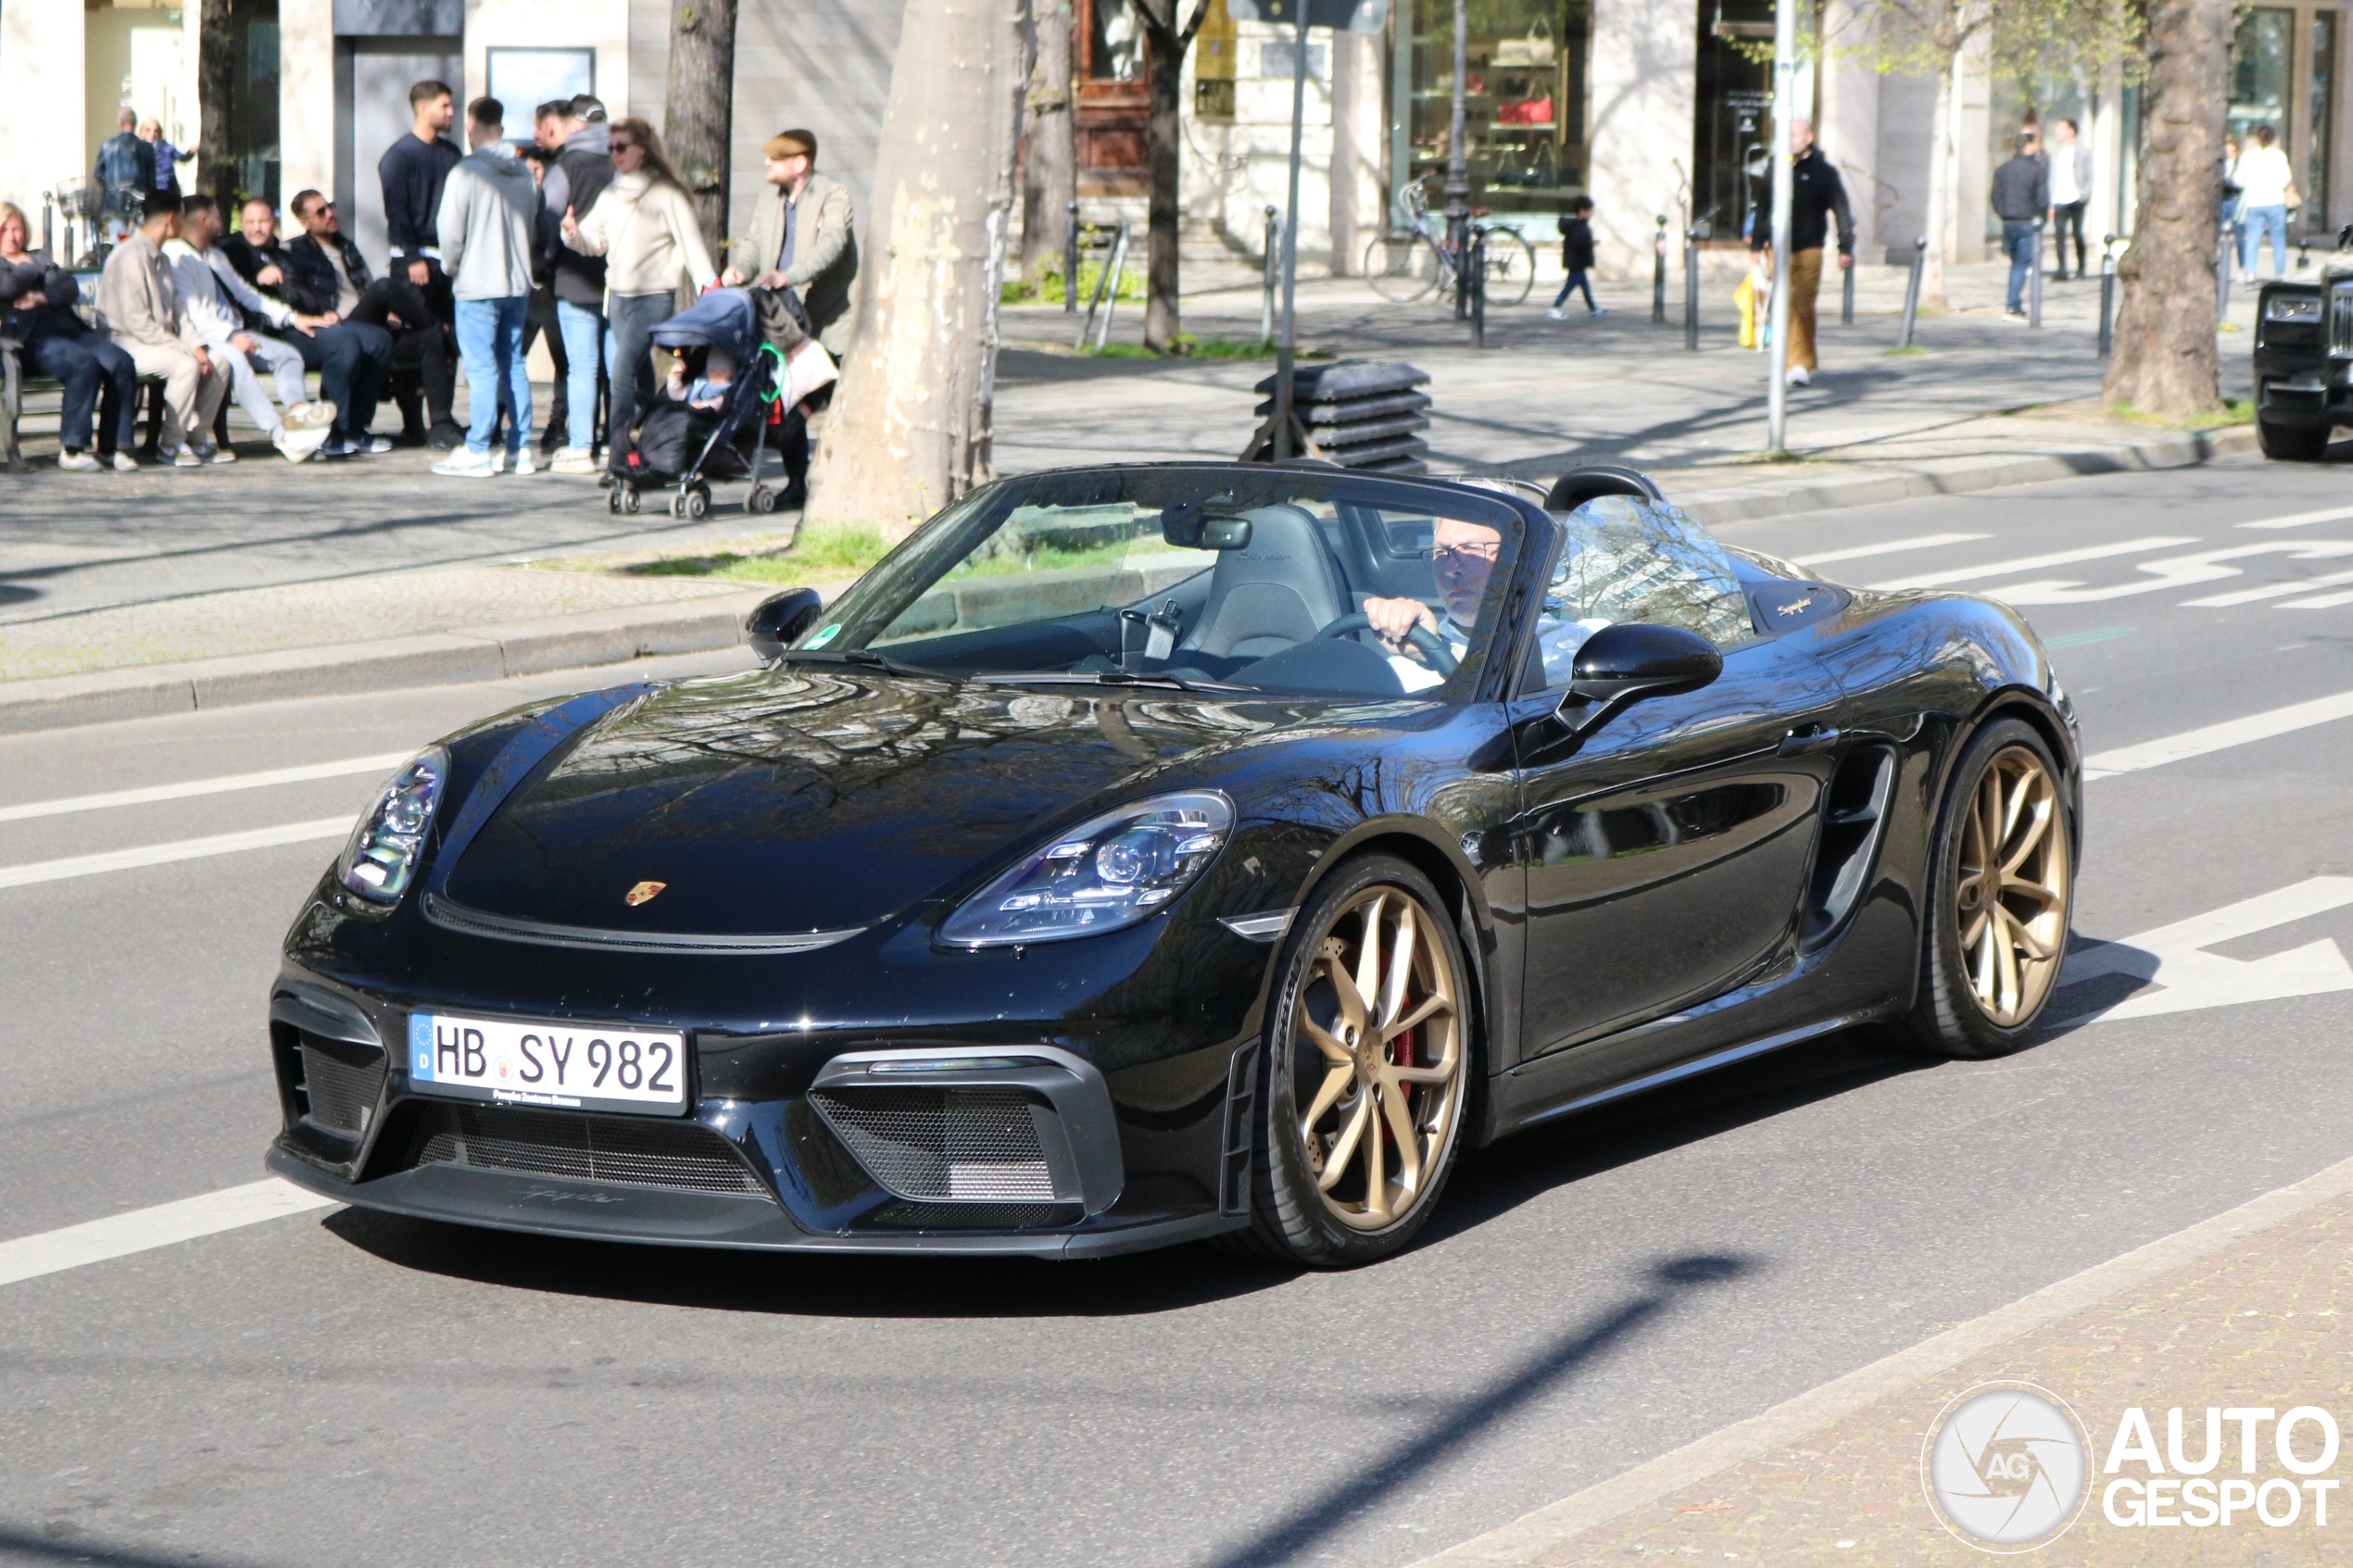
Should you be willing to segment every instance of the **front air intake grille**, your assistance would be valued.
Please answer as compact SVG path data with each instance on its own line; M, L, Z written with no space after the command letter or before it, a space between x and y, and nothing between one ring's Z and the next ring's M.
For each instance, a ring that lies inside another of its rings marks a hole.
M2353 355L2353 288L2338 286L2329 292L2329 339L2330 352L2334 355Z
M1076 1224L1084 1215L1079 1204L1023 1204L930 1203L894 1201L874 1210L863 1222L868 1224L896 1229L935 1229L1009 1231Z
M991 1088L877 1087L818 1093L811 1097L836 1133L884 1187L901 1198L955 1203L1051 1203L1058 1195L1040 1142L1030 1098L1015 1090Z
M378 1105L386 1072L384 1053L378 1047L329 1040L305 1034L299 1037L307 1119L326 1130L355 1138L365 1135Z
M429 1116L420 1165L444 1164L642 1186L763 1196L767 1190L724 1139L698 1123L525 1110L499 1107L436 1106Z

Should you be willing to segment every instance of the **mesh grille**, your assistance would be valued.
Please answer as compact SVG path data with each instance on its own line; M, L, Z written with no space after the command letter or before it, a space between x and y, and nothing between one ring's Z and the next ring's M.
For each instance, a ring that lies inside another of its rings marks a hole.
M435 1107L419 1164L448 1164L636 1185L765 1196L766 1189L724 1139L698 1124L464 1106Z
M379 1099L385 1074L385 1060L382 1049L336 1042L322 1042L306 1034L300 1046L308 1120L319 1125L353 1137L364 1135Z
M1016 1090L890 1087L822 1094L812 1097L843 1141L885 1187L904 1198L965 1203L1052 1202L1056 1195L1031 1114L1031 1102Z
M880 1207L865 1218L864 1223L893 1228L1006 1231L1074 1224L1083 1216L1078 1204L1019 1204L926 1203L895 1201Z
M2329 293L2330 348L2334 354L2353 354L2353 289L2338 287Z

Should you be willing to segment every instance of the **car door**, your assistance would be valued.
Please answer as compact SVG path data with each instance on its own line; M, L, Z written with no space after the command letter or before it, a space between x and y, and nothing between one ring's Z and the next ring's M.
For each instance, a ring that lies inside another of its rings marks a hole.
M1637 702L1560 757L1557 726L1541 717L1566 691L1567 668L1552 669L1545 690L1522 697L1521 809L1510 839L1526 876L1526 959L1523 986L1522 1059L1573 1046L1661 1015L1726 989L1787 948L1814 854L1821 792L1831 773L1841 689L1805 630L1761 638L1728 556L1682 519L1716 558L1695 551L1691 570L1714 579L1714 608L1694 608L1693 594L1655 578L1605 606L1617 620L1651 619L1685 625L1719 643L1724 671L1705 689Z

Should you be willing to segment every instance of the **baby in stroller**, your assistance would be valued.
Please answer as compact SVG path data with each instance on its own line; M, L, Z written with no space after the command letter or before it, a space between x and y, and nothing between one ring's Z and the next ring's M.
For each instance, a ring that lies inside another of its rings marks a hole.
M722 348L713 347L706 351L703 372L689 384L685 355L674 359L666 384L660 395L673 402L686 402L692 408L716 410L722 408L732 386L736 367L733 357Z
M746 502L748 510L762 514L775 509L776 491L757 482L774 395L774 358L761 350L750 300L742 290L717 290L653 331L653 342L679 356L665 385L646 409L633 440L616 442L610 506L614 511L636 511L643 487L676 487L669 508L676 517L701 518L711 508L712 483L754 480Z

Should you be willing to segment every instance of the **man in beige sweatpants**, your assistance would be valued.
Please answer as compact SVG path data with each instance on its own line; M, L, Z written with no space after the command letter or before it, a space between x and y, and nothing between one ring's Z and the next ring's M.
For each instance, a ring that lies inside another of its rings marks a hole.
M143 226L115 247L107 259L97 295L97 308L112 341L130 354L141 376L161 376L170 412L161 442L165 459L181 468L230 459L211 443L210 430L231 383L228 366L215 363L194 321L182 310L162 244L177 234L181 198L170 192L154 192L145 197Z

